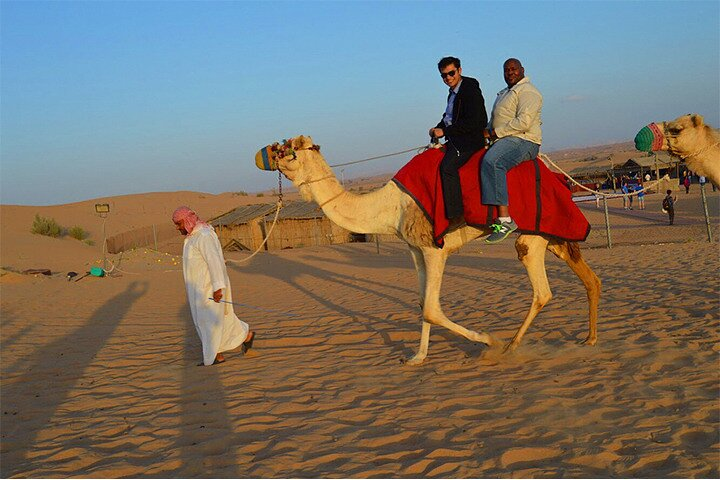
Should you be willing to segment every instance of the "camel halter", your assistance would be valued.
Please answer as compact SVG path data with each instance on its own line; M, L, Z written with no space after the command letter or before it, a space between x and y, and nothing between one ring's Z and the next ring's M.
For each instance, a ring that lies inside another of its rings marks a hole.
M298 184L298 188L300 187L330 179L337 179L333 174L316 179L307 180ZM319 152L320 146L312 144L311 146L299 149L290 149L289 152L293 158L296 158L295 152L301 150L314 150ZM319 203L318 209L322 209L322 207L338 198L347 191L343 189L336 195L327 200L320 204ZM282 157L288 156L287 154Z
M329 175L318 179L310 180L298 184L298 187L304 186L313 183L315 183L330 179L336 179L335 175ZM329 203L338 198L345 193L347 193L347 191L343 189L336 195L320 204L319 203L318 209L322 209L322 207Z

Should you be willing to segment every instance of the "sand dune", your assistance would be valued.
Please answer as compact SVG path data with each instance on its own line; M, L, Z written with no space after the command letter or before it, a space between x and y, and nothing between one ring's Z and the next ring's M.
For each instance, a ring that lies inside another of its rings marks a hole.
M534 322L516 353L504 355L434 326L428 359L421 367L407 367L401 362L418 348L420 329L417 287L412 263L402 243L383 243L379 255L372 244L351 244L262 253L247 262L228 265L237 301L259 308L236 307L237 313L259 333L254 349L245 356L235 351L222 366L196 368L201 349L186 304L178 257L142 249L127 254L110 277L67 282L67 269L81 270L101 260L100 250L71 239L49 239L28 233L35 211L68 225L82 221L97 236L99 221L84 203L64 207L2 207L2 266L16 270L44 266L58 273L51 276L1 275L2 416L1 473L3 477L685 477L719 477L718 400L719 264L717 244L694 243L583 250L603 281L598 345L590 348L579 344L587 333L587 307L582 286L564 263L548 256L548 273L555 297ZM442 299L447 315L465 326L509 341L529 306L531 289L510 242L492 248L476 241L448 261ZM173 207L188 202L206 217L234 207L242 197L199 198L200 194L176 193L129 205L133 199L115 199L118 223L165 221ZM245 254L233 253L227 258L241 262Z

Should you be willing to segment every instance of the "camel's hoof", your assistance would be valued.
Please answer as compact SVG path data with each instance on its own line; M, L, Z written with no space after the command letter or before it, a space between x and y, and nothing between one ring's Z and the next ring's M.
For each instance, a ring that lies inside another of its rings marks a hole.
M407 365L414 366L421 365L424 361L425 357L419 357L416 355L406 360L405 363Z
M486 341L484 342L488 347L492 349L496 349L502 346L503 343L501 339L492 334L485 334L486 338Z
M517 344L513 342L509 342L503 349L503 354L511 353L514 352L517 347Z
M596 345L597 341L597 337L594 337L588 336L586 339L581 342L583 345L587 345L592 346Z

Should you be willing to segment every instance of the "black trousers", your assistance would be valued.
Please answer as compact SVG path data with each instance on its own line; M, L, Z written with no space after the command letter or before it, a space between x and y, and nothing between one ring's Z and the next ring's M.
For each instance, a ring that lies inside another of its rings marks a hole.
M463 204L459 170L471 157L481 147L464 149L458 149L452 144L448 142L445 146L446 151L440 165L440 169L446 216L449 220L463 215L464 209Z

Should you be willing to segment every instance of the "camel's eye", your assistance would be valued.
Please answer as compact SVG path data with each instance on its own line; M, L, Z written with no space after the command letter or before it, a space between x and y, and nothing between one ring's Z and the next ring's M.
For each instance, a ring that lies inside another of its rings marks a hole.
M683 129L675 127L674 127L670 127L669 126L668 131L671 135L678 135L681 131Z

